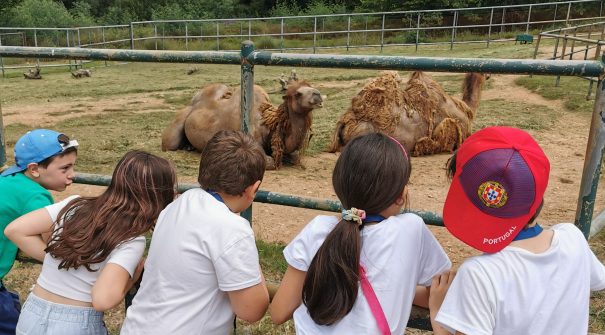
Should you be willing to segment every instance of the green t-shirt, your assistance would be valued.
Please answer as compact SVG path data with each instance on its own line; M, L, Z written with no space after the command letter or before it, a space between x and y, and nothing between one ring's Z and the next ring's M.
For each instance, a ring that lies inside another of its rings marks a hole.
M25 214L48 205L54 203L53 199L49 191L22 173L17 173L9 176L0 177L0 280L2 280L12 267L16 257L18 249L4 234L4 230L7 225L15 219Z

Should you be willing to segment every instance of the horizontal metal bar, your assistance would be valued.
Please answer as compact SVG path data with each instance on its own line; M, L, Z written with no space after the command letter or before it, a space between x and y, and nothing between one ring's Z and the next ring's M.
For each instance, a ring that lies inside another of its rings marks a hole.
M37 58L76 59L86 59L116 61L153 62L184 63L234 64L240 64L240 52L194 51L166 51L144 50L106 49L61 48L41 47L28 47L0 46L0 56L5 57L15 57L22 58L26 57Z
M519 74L531 74L577 76L600 76L605 73L604 63L597 61L577 60L579 61L567 60L496 59L462 58L423 57L375 56L365 56L317 54L298 54L276 53L261 51L252 54L248 59L252 64L259 65L290 66L340 68L407 70L418 70L438 72L473 72Z
M274 192L259 190L254 200L256 202L318 210L334 212L340 212L342 208L340 202L333 200L312 198L308 198ZM112 176L86 173L77 173L74 179L74 183L102 186L109 186ZM425 211L408 211L422 217L426 224L439 226L443 226L441 217L436 213ZM190 189L199 188L199 184L185 183L180 183L177 189L180 194Z
M261 51L252 53L248 58L251 63L257 65L280 66L294 66L330 68L380 69L401 70L420 70L438 72L472 72L522 74L533 74L575 76L602 76L605 72L604 64L600 61L585 60L482 59L476 58L409 57L393 56L344 55L326 54L295 54ZM198 51L161 51L106 49L61 48L27 47L0 46L0 57L17 57L79 59L122 61L155 62L188 63L232 64L240 64L240 54L236 52Z

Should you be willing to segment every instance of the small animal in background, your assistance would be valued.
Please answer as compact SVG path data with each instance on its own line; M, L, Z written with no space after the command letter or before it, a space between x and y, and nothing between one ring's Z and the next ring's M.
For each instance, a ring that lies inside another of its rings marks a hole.
M84 77L91 77L92 73L91 70L87 69L80 69L74 72L71 72L72 77L78 79Z
M23 73L24 77L24 79L42 79L40 72L41 70L39 66L37 64L35 69L29 69L28 72Z

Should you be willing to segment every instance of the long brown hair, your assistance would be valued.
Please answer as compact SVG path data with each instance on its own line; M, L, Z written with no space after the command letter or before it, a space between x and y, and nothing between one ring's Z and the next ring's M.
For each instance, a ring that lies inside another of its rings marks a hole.
M346 145L336 163L332 179L334 189L344 208L349 209L353 207L365 210L369 214L378 214L393 204L401 195L410 178L411 166L401 146L393 139L378 132L355 138ZM311 262L303 286L303 300L314 322L321 325L330 325L340 320L350 312L357 298L359 283L359 274L361 243L360 231L365 226L349 221L341 220L328 235Z
M57 224L52 236L45 251L60 260L59 269L77 268L82 265L92 272L90 265L104 261L119 244L141 235L152 229L160 213L174 198L175 193L176 177L172 164L165 159L142 151L131 151L124 155L117 164L110 184L103 194L97 197L79 197L69 202L60 212L57 218L57 223L62 220L63 224Z

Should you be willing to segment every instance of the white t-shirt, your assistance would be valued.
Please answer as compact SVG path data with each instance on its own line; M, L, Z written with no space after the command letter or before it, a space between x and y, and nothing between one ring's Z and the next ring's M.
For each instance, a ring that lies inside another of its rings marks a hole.
M121 334L153 334L170 335L215 334L226 335L232 331L234 315L226 292L248 288L262 282L258 254L252 229L247 220L231 212L226 205L218 201L202 189L196 188L184 193L172 203L160 214L153 236L140 288L128 310Z
M366 270L366 274L385 314L392 334L403 334L408 321L417 285L429 286L433 276L450 268L451 264L446 254L421 218L413 214L401 214L387 219L377 224L365 226L361 231L362 240L361 261ZM359 286L357 299L350 313L332 326L317 326L308 313L303 302L294 312L293 317L297 334L379 334L378 326L362 291ZM327 236L340 220L333 216L317 216L304 228L284 250L284 256L289 265L301 271L307 271L315 254Z
M605 268L590 249L582 233L572 224L559 224L552 227L554 234L551 246L546 252L535 254L519 247L508 246L498 253L481 255L467 259L460 268L448 292L436 319L452 333L456 330L466 334L481 335L495 334L502 335L524 335L547 334L560 335L586 334L588 329L590 291L605 289Z
M41 271L36 284L55 294L72 299L87 302L92 302L91 291L101 272L107 263L111 263L116 264L122 267L132 276L134 271L144 252L145 246L145 236L139 236L129 241L123 242L116 247L103 262L90 265L94 272L89 271L83 266L78 267L78 269L58 269L60 261L46 252ZM62 201L45 207L53 221L56 222L59 212L73 199L78 196L71 196ZM58 224L63 226L63 220L61 219Z

